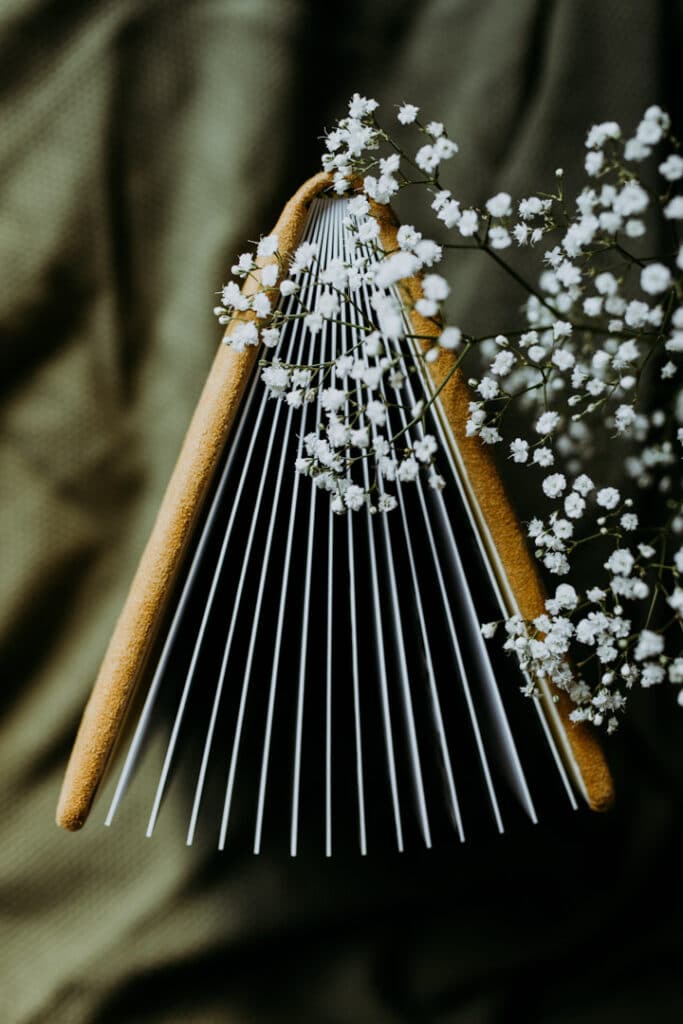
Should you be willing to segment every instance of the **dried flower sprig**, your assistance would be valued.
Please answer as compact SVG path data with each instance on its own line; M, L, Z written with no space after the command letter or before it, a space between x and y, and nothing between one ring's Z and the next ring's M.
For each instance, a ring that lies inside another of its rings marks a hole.
M487 445L505 445L514 471L535 482L538 512L528 525L528 535L544 574L561 578L541 617L529 622L516 615L503 623L506 649L516 654L532 682L544 677L566 690L576 707L571 717L615 730L632 685L676 684L683 705L683 511L680 468L683 443L683 390L677 383L683 350L683 250L678 233L683 214L683 161L666 112L650 106L630 139L615 121L592 126L585 141L584 168L588 181L571 202L565 193L564 174L558 169L552 190L528 194L517 202L501 191L480 205L464 202L443 186L442 176L459 149L440 122L423 122L415 105L403 104L396 115L402 131L416 131L419 145L409 150L378 122L376 101L355 95L345 116L325 138L324 168L332 173L336 194L349 196L343 254L323 260L315 243L303 242L287 266L272 235L259 241L255 254L242 253L232 271L237 278L254 277L257 291L247 299L235 281L225 287L215 311L221 323L238 316L229 344L276 346L285 321L300 318L312 334L333 323L340 339L351 325L355 342L317 365L289 365L275 358L262 364L262 378L271 395L296 407L319 399L326 421L307 436L296 469L330 492L335 511L389 511L397 505L390 486L426 473L432 486L442 488L436 440L423 429L431 397L411 405L404 396L399 344L422 342L401 309L395 289L420 271L424 290L413 309L439 326L438 340L422 354L430 362L444 349L457 352L454 368L467 366L473 395L466 430ZM447 321L448 280L433 269L465 249L483 253L524 291L524 327L503 325L483 338ZM407 187L424 191L426 227L401 226L396 251L383 252L368 200L389 204ZM599 455L609 445L624 466L623 479L594 483ZM528 280L516 256L539 252L538 280ZM596 573L590 587L577 589L579 561L588 557ZM403 429L387 437L388 410L399 406ZM506 435L512 409L528 424L519 437ZM434 217L447 240L438 242L422 234ZM645 379L659 379L654 409L649 404ZM306 281L316 284L317 303L308 308ZM490 638L500 624L487 623L481 629Z

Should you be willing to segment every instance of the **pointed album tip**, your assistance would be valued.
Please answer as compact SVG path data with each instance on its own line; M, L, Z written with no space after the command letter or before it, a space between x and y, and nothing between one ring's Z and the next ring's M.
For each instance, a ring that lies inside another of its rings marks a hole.
M615 794L614 789L610 786L606 786L600 790L593 790L589 795L588 800L588 804L591 810L598 813L605 813L613 809L615 801Z
M81 830L85 824L90 810L91 801L83 798L82 794L75 786L67 785L66 779L59 795L55 815L55 821L57 826L68 832L76 832Z
M86 820L86 814L75 814L72 812L58 808L55 818L56 825L62 829L69 832L76 832L82 829Z

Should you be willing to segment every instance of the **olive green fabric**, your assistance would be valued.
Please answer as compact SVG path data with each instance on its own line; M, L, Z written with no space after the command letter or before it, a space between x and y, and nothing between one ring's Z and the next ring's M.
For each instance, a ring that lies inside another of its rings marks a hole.
M515 1019L559 1023L681 1020L680 739L683 722L672 714L669 693L637 703L639 716L610 746L621 799L605 819L580 813L512 839L421 855L293 861L214 853L212 836L185 848L181 796L168 801L154 840L144 839L142 797L134 796L111 831L103 828L101 803L82 834L64 835L52 822L70 742L216 345L213 297L245 240L267 230L295 186L318 168L319 137L356 89L390 105L409 99L448 124L463 149L454 168L457 191L477 202L504 186L521 193L576 160L587 124L612 116L631 126L649 102L676 105L681 11L677 2L538 0L348 2L334 8L291 0L75 0L5 0L0 7L0 349L3 400L0 440L0 624L2 643L0 902L0 1020L9 1024L113 1022L457 1024ZM464 267L455 289L455 309L463 319L519 299L474 264Z

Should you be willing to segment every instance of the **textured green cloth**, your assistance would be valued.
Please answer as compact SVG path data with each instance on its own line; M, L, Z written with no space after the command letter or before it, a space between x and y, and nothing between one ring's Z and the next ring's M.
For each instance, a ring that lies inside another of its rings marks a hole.
M212 296L245 240L269 229L285 199L318 166L319 136L355 89L390 105L409 99L446 123L461 145L456 189L476 203L504 186L520 194L577 157L588 124L612 116L632 127L650 101L679 109L680 4L631 0L351 1L333 8L291 0L74 0L5 0L0 6L0 326L3 400L0 439L0 626L2 642L0 901L0 1020L3 1024L108 1022L357 1024L535 1021L563 1023L681 1020L680 741L682 722L652 700L611 747L621 799L615 812L602 820L581 812L553 829L541 825L525 838L421 856L288 862L215 853L209 839L185 849L180 808L169 802L152 842L142 836L143 808L133 799L111 831L103 829L101 804L83 833L67 836L52 824L58 790L74 731L217 343ZM465 266L454 297L463 317L517 297L493 286L483 266Z

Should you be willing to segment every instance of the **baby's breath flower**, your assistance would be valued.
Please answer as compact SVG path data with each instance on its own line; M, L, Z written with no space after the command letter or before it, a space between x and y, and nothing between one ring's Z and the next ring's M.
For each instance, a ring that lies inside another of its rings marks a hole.
M478 229L478 216L475 210L471 209L465 209L456 223L460 234L464 237L472 237Z
M255 323L251 321L240 321L235 324L234 329L230 335L225 337L224 341L237 351L243 351L246 346L257 345L259 340L259 333Z
M659 294L665 291L670 287L671 281L671 273L667 267L661 263L652 263L645 266L641 272L640 283L642 290L652 295Z
M490 215L495 218L503 218L509 215L512 211L512 204L510 194L506 192L500 192L486 201L486 207Z
M556 411L548 410L540 416L536 424L536 432L541 435L546 435L550 433L556 428L559 423L559 415Z
M512 240L510 234L504 227L498 226L490 227L489 234L489 243L493 249L499 250L508 248L512 244Z
M683 158L677 154L670 154L658 167L660 174L667 180L671 182L677 181L683 177Z
M277 234L271 234L260 239L257 248L257 256L260 258L265 258L273 255L277 252L279 240Z
M567 483L565 476L560 473L554 473L545 478L542 485L543 490L547 497L556 498L566 489Z
M664 642L662 636L649 629L643 629L640 633L634 655L636 661L642 661L648 658L661 654L664 648Z
M678 220L683 219L683 196L674 196L664 208L663 212L665 217L672 220Z
M346 508L355 511L359 510L365 504L366 496L362 488L356 484L351 484L346 489L343 498L344 504Z
M599 490L596 498L598 505L606 509L611 510L617 507L621 499L620 493L615 487L607 487Z
M620 576L630 576L635 563L635 560L631 552L627 549L618 548L614 550L605 564L605 568L612 574Z
M533 460L534 464L546 468L553 465L555 461L555 459L551 449L544 446L534 449Z
M591 151L586 154L585 163L585 169L588 175L592 177L598 175L602 168L604 163L604 153L601 151Z
M261 331L261 340L266 348L275 348L278 344L280 340L280 330L276 328L269 328Z
M510 451L512 460L517 463L526 463L528 459L529 448L529 444L525 439L517 438L510 443Z
M573 492L564 499L564 510L566 515L571 519L576 519L580 518L584 511L586 506L585 500L578 494Z
M419 109L418 107L408 103L404 103L400 108L396 118L401 124L406 125L412 124L416 119Z
M426 275L423 281L423 290L426 298L436 301L442 301L447 298L450 292L450 287L445 279L439 275L434 274Z
M460 329L454 326L451 326L444 329L441 333L438 340L440 346L448 350L452 350L458 348L462 340L462 333Z

